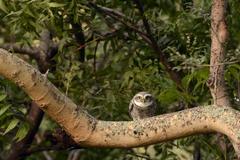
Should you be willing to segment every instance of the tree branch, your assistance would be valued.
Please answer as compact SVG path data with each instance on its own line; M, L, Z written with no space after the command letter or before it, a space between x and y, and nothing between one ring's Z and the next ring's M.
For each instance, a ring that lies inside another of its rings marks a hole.
M36 133L37 133L43 117L44 116L44 112L40 109L39 108L35 102L32 102L31 107L28 114L27 115L28 122L30 123L30 128L25 138L18 142L13 142L11 148L11 150L7 158L7 160L14 160L23 158L25 155L25 151L29 148L33 141ZM49 67L50 57L56 54L57 50L53 51L51 50L55 49L52 47L54 46L51 40L50 32L46 30L41 33L41 44L39 48L34 48L36 49L25 47L19 47L16 45L8 46L10 47L14 47L12 48L16 53L16 51L25 54L27 54L33 58L38 62L38 66L39 70L43 73L47 73L46 72Z
M210 71L210 77L209 75L208 85L210 89L213 98L214 104L219 105L227 106L231 106L226 87L224 77L224 65L220 65L218 64L223 64L225 56L225 50L227 42L228 37L228 33L226 21L226 17L225 17L227 5L225 0L213 0L213 2L211 14L211 38L212 42L211 47Z
M85 38L81 25L77 23L72 23L73 29L73 30L75 37L76 41L80 47L79 48L79 60L80 62L84 62L85 60Z
M123 20L125 19L129 19L122 13L116 12L117 11L112 11L111 9L106 9L106 7L103 7L95 4L91 2L89 2L89 5L94 8L101 13L105 13L104 14L109 16L125 25L127 27L139 34L143 39L157 54L161 63L162 63L170 77L176 84L179 90L180 90L184 89L182 88L180 76L173 70L173 68L164 55L161 50L153 36L151 32L150 27L144 15L142 6L141 5L141 4L136 1L137 5L140 9L140 11L143 21L144 26L147 32L147 34L139 30L138 28L131 24L130 24ZM110 10L111 10L111 12L109 11Z
M130 29L134 31L140 35L146 43L151 44L151 42L147 35L148 34L146 34L138 29L139 28L135 26L131 24L130 24L123 19L126 19L126 16L123 14L115 11L109 8L103 7L95 4L91 2L89 2L90 7L94 8L97 11L105 15L107 15L116 20L117 21L121 22L123 24ZM128 17L127 19L129 19Z
M38 147L40 146L37 147L28 149L24 154L24 156L27 156L38 152L49 151L60 151L68 149L68 148L63 147L58 145L55 145L51 146L46 146Z
M231 104L230 99L228 95L224 77L224 71L225 65L218 65L223 63L225 58L225 49L227 44L228 34L227 26L226 21L226 15L227 1L225 0L213 0L212 4L211 15L211 42L212 40L211 47L210 69L210 73L209 78L207 84L210 90L211 94L213 98L213 103L219 106L231 106ZM226 143L222 135L218 135L218 143L222 151L226 152L227 146L226 148ZM232 142L235 148L237 153L240 154L240 148L235 147L239 145Z
M152 43L152 45L153 45L158 48L157 42L155 40L153 36L151 31L150 26L144 14L144 9L142 4L140 0L133 0L137 7L140 13L143 23L144 26L148 36Z
M28 55L32 58L36 59L36 60L40 58L38 56L39 50L35 48L31 48L26 46L21 46L14 44L9 43L5 43L5 44L0 45L0 47L7 50L16 52L17 53L27 54Z
M51 38L51 34L48 30L44 30L41 34L40 45L39 47L32 47L24 46L20 46L16 44L9 43L1 44L0 47L9 51L30 56L32 58L37 61L38 67L40 71L45 73L49 68L51 65L51 61L50 59L56 55L58 51L58 44L52 42Z
M37 132L42 120L44 113L42 110L40 110L38 106L33 101L31 107L29 114L28 112L27 118L30 124L30 129L28 132L28 133L24 139L16 143L14 142L11 147L11 150L7 158L7 160L15 160L23 158L25 154L25 151L29 148L31 144L34 139L34 137Z
M234 144L235 150L240 149L240 130L239 132L240 125L239 121L240 117L240 113L237 111L229 107L219 107L214 105L189 109L183 111L161 115L136 121L102 121L94 118L83 110L82 106L77 106L76 104L57 89L54 85L49 82L45 76L28 64L14 55L0 48L0 74L14 82L24 90L39 106L45 112L54 120L67 131L67 132L80 146L97 147L116 147L127 148L148 145L195 134L216 131L227 135ZM239 152L236 153L240 156Z

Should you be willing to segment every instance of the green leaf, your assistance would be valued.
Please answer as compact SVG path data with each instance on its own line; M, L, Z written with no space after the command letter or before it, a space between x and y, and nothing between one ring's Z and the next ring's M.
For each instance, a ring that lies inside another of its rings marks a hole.
M62 7L66 5L64 4L59 3L51 2L47 4L49 5L47 6L55 8L60 7Z
M171 88L167 89L161 92L161 94L157 97L160 102L161 100L161 103L165 104L169 104L181 98L181 94L175 89L177 88Z
M191 82L194 77L194 75L192 74L188 74L190 75L186 75L182 80L182 83L185 89L187 90L189 87L190 82Z
M108 53L107 49L108 49L109 40L106 40L103 46L103 49L104 53Z
M107 95L107 101L110 102L116 102L116 99L114 95L111 91L107 91L106 97Z
M229 67L229 69L228 69L231 74L235 79L239 80L240 79L239 74L239 70L237 70L237 69L233 67Z
M3 12L8 13L8 10L4 2L2 1L4 0L0 0L0 10L5 11Z
M4 100L7 96L6 94L0 94L0 102Z
M14 139L18 141L22 140L27 134L29 129L29 126L26 124L21 124L16 134Z
M0 108L0 117L2 115L9 109L10 105L7 105Z
M4 17L7 18L11 16L20 16L23 12L23 10L21 10L14 12L12 11L8 14Z
M238 69L239 71L240 69L240 65L238 64L233 64L229 67L233 67Z
M25 10L24 8L24 13L34 18L35 17L36 17L32 11L28 8L26 8Z
M133 85L128 83L134 83L129 81L134 79L134 73L132 71L128 71L126 72L125 72L123 76L123 80L121 86L122 89L124 86L129 86L131 89L131 85Z
M12 119L4 133L3 132L4 135L16 127L19 122L19 120L17 119Z

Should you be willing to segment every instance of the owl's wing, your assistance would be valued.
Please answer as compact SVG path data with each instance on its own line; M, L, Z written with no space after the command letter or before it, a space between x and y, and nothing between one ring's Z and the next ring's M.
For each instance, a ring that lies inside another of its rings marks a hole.
M155 100L152 108L153 109L152 113L152 116L156 116L157 112L157 108L158 108L156 101Z
M129 110L128 111L130 116L132 117L132 113L131 115L134 105L132 102L132 100L129 105Z

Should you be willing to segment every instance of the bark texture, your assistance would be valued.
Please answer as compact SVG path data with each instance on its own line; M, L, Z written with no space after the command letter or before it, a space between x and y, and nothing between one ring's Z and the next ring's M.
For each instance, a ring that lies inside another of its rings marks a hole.
M212 2L211 19L211 41L212 39L211 48L210 70L210 77L209 75L208 85L211 92L211 94L213 98L213 103L219 106L231 106L231 104L230 99L228 95L224 77L224 67L225 51L227 43L228 37L228 32L226 20L226 15L227 1L225 0L213 0ZM218 143L223 152L227 152L227 143L224 139L222 135L218 135ZM238 150L236 145L233 143L236 150ZM239 151L236 152L240 153Z
M211 41L212 39L211 48L210 70L210 75L208 83L213 99L214 104L221 106L230 106L230 101L228 96L224 78L224 66L225 50L227 42L228 37L228 33L226 21L225 17L227 5L226 7L226 1L224 0L213 0L213 2L211 14Z
M57 52L56 44L53 43L51 37L51 33L47 30L45 30L41 32L40 45L38 48L26 47L22 47L15 44L6 44L2 46L6 48L6 49L11 50L14 52L17 52L28 55L37 61L38 69L39 69L41 73L46 73L49 68L51 61L51 57L55 55ZM16 142L14 141L11 145L10 151L6 160L13 160L22 159L26 156L26 152L31 145L34 140L35 136L38 131L40 125L44 115L44 112L38 107L36 103L32 102L29 111L27 115L27 119L30 125L30 128L26 136L20 141Z

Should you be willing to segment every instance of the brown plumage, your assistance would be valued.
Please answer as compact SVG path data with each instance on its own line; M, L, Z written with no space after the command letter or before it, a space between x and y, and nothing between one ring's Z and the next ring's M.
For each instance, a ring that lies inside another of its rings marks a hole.
M139 92L134 96L129 105L129 113L133 120L136 120L151 117L155 115L156 114L157 106L154 97L150 94L146 92Z

